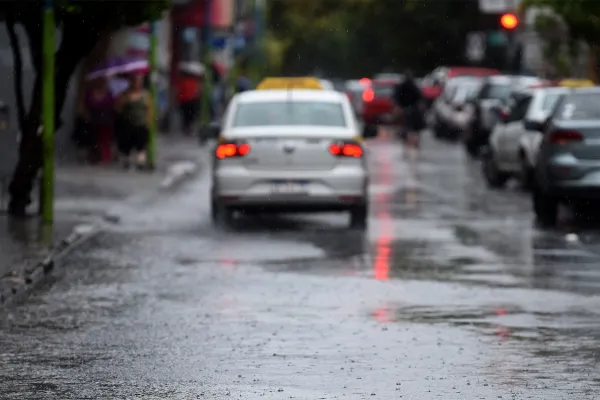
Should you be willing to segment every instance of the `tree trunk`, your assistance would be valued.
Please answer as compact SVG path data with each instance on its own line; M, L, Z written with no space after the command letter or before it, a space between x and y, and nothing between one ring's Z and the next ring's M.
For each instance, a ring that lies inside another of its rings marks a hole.
M32 100L29 111L21 127L21 141L19 147L19 159L15 168L9 188L10 199L8 211L11 216L22 217L26 215L27 208L31 202L31 194L38 172L42 165L43 160L41 134L42 88L41 76L42 72L42 43L41 22L39 18L22 21L29 40L31 55L36 74L32 95ZM84 21L76 20L63 21L62 38L59 48L56 52L55 87L55 132L61 127L62 122L60 117L67 94L69 81L80 60L89 53L99 39L103 27L89 26L89 21Z
M600 51L600 47L596 45L589 45L588 68L588 78L596 84L600 84L600 80L598 75L598 71L600 58L599 59Z

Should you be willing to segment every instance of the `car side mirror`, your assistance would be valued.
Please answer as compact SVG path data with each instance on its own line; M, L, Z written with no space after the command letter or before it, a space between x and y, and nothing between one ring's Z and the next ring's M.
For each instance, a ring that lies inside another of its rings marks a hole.
M546 125L546 123L545 122L535 121L525 121L524 124L524 129L528 131L543 132Z

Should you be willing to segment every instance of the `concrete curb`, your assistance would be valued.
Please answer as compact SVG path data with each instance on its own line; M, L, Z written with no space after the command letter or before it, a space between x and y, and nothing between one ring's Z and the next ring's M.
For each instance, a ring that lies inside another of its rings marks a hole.
M77 225L70 234L53 247L45 258L28 268L23 276L8 276L0 278L0 310L23 299L35 289L47 282L62 259L78 246L92 238L103 230L104 222L118 223L119 217L107 212L99 222L88 225ZM176 189L189 180L197 175L202 168L202 162L196 162L182 161L172 164L169 168L166 176L156 190L152 190L151 193L165 193Z
M52 273L59 262L77 246L90 239L96 235L100 230L98 226L94 225L78 225L71 233L71 234L59 242L55 247L51 249L48 255L30 268L26 270L25 276L12 276L4 277L0 282L6 284L7 287L0 287L0 309L13 303L25 297L29 292L43 284Z

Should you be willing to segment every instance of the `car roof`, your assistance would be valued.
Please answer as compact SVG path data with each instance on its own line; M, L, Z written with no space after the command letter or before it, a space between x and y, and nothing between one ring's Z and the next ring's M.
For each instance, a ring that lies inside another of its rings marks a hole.
M290 101L313 101L339 103L343 102L347 97L343 94L337 91L323 90L299 89L293 89L289 90L256 90L243 92L236 95L236 101L239 103L251 103L281 101L281 102Z
M585 87L565 88L566 89L567 89L569 94L589 93L594 94L600 94L600 87L598 86L594 86L592 87Z

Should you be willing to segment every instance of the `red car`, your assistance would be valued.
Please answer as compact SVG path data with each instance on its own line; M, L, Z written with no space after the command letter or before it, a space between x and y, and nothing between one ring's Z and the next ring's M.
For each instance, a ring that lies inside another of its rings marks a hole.
M469 76L482 77L502 74L499 70L486 68L474 67L439 67L429 74L423 81L421 88L425 99L426 97L428 108L442 92L443 85L448 79L460 76Z
M361 114L363 122L364 136L373 136L372 134L376 129L377 125L388 121L393 110L393 102L392 98L395 86L399 83L399 80L391 79L373 80L371 86L365 89L362 94L363 100L363 105Z

